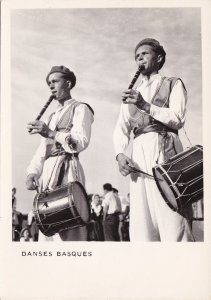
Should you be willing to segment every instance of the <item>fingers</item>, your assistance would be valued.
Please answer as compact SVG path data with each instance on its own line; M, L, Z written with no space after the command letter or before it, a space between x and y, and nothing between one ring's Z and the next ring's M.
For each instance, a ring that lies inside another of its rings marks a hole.
M39 182L37 178L35 176L34 179L34 185L37 187L39 187Z
M45 137L48 137L50 131L49 128L44 122L40 121L32 121L34 122L29 122L27 126L28 132L31 134L35 134L39 133L41 135Z
M130 103L135 104L137 101L139 96L139 92L136 91L132 89L128 89L124 91L122 95L122 96L124 103Z
M119 163L119 167L120 173L124 176L126 176L132 172L133 172L133 167L132 160L131 162L128 158L128 160L126 160L122 162Z
M29 122L27 125L27 128L30 133L30 134L34 134L39 132L41 130L42 126L42 122L40 121L31 121L33 122Z
M28 175L27 179L26 180L26 186L28 190L34 190L39 186L39 182L36 176L37 175Z
M27 179L26 182L26 186L28 190L35 190L36 188L34 181L31 179Z

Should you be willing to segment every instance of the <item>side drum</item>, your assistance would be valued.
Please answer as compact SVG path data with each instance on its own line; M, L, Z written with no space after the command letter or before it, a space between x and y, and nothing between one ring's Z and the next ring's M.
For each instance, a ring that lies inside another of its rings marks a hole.
M48 190L37 194L34 200L33 206L33 210L35 217L36 222L40 230L43 234L47 236L51 236L64 230L68 229L72 229L83 226L90 221L90 208L86 192L81 183L77 182L71 182L64 186L61 186L54 190Z
M202 199L203 199L203 147L199 145L196 145L183 152L178 154L174 156L170 159L162 164L156 166L152 169L155 180L158 187L164 199L171 209L180 213L190 205Z

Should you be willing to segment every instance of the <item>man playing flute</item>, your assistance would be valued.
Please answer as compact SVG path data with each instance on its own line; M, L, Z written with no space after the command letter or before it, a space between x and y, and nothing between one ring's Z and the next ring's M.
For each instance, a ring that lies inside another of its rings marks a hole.
M193 241L193 237L188 222L184 217L170 209L162 197L158 189L155 181L152 177L140 172L134 172L135 168L152 175L152 169L157 163L161 163L165 160L182 151L182 145L178 135L178 130L181 129L185 121L187 95L185 87L181 79L173 77L170 78L159 75L159 71L165 62L166 53L164 49L156 39L147 38L138 43L135 49L135 60L139 68L141 68L141 79L136 88L125 90L122 95L124 101L121 106L119 117L114 132L114 144L120 172L124 176L130 175L130 241ZM125 154L133 131L134 137L132 155L131 159Z
M54 113L50 115L49 119L45 122L38 120L29 123L27 127L31 134L41 134L41 142L27 169L27 174L26 185L29 190L35 190L39 184L38 180L40 179L42 190L48 189L52 190L59 186L66 184L73 181L79 181L85 187L85 177L83 169L78 157L80 152L86 149L89 144L91 136L91 126L93 122L93 111L89 105L75 100L71 95L71 91L76 83L76 78L74 73L64 66L54 66L47 75L46 80L51 92L58 103L58 106ZM74 229L61 231L60 233L53 236L53 240L76 241L87 241L87 229L85 225ZM39 236L39 240L52 240L52 238L47 238L40 231Z

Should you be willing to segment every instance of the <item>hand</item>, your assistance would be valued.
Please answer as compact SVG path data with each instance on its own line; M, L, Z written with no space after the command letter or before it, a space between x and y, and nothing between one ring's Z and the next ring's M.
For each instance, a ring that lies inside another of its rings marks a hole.
M76 150L77 146L76 142L75 142L71 136L72 135L68 135L65 139L66 142L72 150Z
M54 138L55 136L55 132L50 129L43 121L33 121L28 123L27 128L29 130L30 134L37 134L37 133L46 138Z
M117 160L119 165L119 169L120 173L124 176L126 176L132 172L133 172L134 165L132 160L128 157L122 153L120 153L119 155L118 153Z
M145 101L142 96L141 93L135 90L131 89L128 89L124 91L122 95L122 98L126 100L123 101L123 103L128 104L132 104L136 105L139 109L144 110L148 113L150 112L150 104Z
M35 190L39 185L38 178L36 174L29 174L27 177L26 182L26 186L28 190Z

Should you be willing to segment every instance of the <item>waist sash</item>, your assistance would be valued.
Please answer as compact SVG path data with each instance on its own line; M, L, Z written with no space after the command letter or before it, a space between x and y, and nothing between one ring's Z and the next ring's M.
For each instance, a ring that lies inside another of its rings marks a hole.
M61 150L56 152L50 153L50 154L46 156L46 161L49 157L53 157L65 155L65 158L70 159L74 158L73 157L77 158L79 157L79 153L68 153L63 150Z
M142 134L148 133L151 132L155 132L159 133L164 134L168 132L172 132L176 134L178 134L178 130L173 129L159 122L153 122L148 125L142 128L135 128L134 131L134 138L136 138Z
M134 138L136 138L142 134L148 133L151 132L157 132L158 134L158 140L159 154L162 153L163 155L163 161L167 160L173 156L177 154L177 152L174 143L174 139L172 135L169 133L174 133L178 135L178 130L173 129L157 121L153 120L152 121L149 125L148 125L142 128L135 128L134 131ZM157 162L158 164L159 155L158 156L156 164Z

